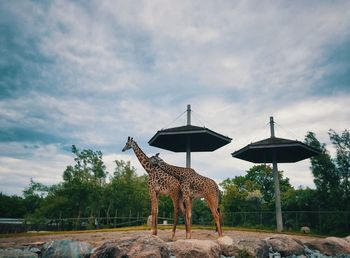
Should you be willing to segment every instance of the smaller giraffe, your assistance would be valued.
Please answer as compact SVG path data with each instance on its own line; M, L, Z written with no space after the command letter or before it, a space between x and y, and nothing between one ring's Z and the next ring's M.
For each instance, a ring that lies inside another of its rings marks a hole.
M172 241L175 237L176 228L178 221L178 213L179 209L185 214L181 191L179 181L174 177L163 172L161 169L150 164L149 158L141 149L136 142L132 138L128 137L128 139L122 151L125 151L132 148L136 156L143 167L149 175L148 183L151 202L152 226L152 234L157 236L157 226L158 204L158 200L159 194L165 195L169 195L172 200L173 204L173 211L174 221L172 235Z
M197 198L204 198L208 205L215 221L219 237L222 237L221 216L219 209L219 196L220 192L218 187L214 180L203 176L197 173L194 169L174 166L167 163L159 157L159 153L150 158L150 163L160 168L166 173L178 179L180 183L180 186L184 201L186 216L185 214L186 234L186 238L191 238L191 225L192 199Z

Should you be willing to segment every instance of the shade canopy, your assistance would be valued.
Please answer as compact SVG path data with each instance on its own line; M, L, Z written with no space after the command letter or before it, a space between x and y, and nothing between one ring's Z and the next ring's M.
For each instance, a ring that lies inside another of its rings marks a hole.
M320 151L299 141L297 141L275 137L273 116L270 116L270 125L271 137L257 142L252 143L239 150L232 153L233 157L256 163L273 163L273 174L275 193L276 220L277 230L280 233L283 229L283 224L281 204L279 179L277 163L291 163L315 156L321 153Z
M320 154L320 151L299 141L292 140L274 137L272 137L256 142L250 144L237 151L233 152L231 155L234 157L248 161L256 163L272 163L274 160L279 163L292 163L297 162L316 155Z
M152 146L176 152L186 152L190 146L190 152L198 152L213 151L231 142L232 139L215 132L207 128L190 125L185 125L187 126L183 126L160 130L150 139L148 143Z

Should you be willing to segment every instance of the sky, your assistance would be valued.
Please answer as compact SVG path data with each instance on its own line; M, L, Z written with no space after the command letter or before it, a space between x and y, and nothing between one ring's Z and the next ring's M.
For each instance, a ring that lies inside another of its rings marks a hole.
M114 160L130 160L139 175L145 173L132 151L122 152L128 136L132 136L148 156L158 153L168 163L185 167L185 154L172 152L149 146L148 142L158 130L186 124L186 116L182 115L189 103L192 108L192 124L209 128L232 139L231 143L213 152L192 153L192 167L201 174L220 182L229 177L244 175L253 163L232 158L231 153L254 141L269 137L269 117L273 116L276 123L275 134L279 137L303 141L308 131L314 132L319 140L334 154L327 130L332 129L339 133L350 127L350 1L181 1L116 1L64 1L0 1L0 192L10 195L20 195L32 180L48 185L61 182L63 172L68 165L74 164L71 148L73 144L79 149L101 150L110 174L114 169ZM314 187L309 159L296 163L278 165L294 187Z

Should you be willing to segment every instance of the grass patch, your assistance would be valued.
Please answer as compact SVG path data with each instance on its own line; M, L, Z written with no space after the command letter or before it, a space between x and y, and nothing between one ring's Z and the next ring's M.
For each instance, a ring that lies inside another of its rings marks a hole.
M117 228L106 228L86 230L66 231L54 231L32 232L30 233L26 232L20 233L0 234L0 238L19 237L43 236L48 235L76 234L96 233L105 232L122 232L135 231L150 230L151 228L146 225L139 225L141 226L136 226ZM301 236L305 236L323 238L329 235L323 235L311 233L307 234L301 233L302 232L288 231L278 232L274 230L268 229L262 229L224 226L222 231L234 231L253 232L264 233L279 234L283 234ZM192 230L211 230L215 231L215 226L191 225ZM168 225L158 224L158 230L171 230L173 225ZM185 230L185 225L178 225L176 230Z

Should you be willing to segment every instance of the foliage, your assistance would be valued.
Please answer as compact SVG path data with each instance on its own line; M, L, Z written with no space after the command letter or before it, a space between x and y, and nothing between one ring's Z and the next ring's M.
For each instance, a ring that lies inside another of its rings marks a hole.
M347 204L347 209L350 210L350 186L349 182L350 172L350 134L348 130L345 130L341 135L337 134L334 130L329 130L329 135L332 142L336 149L336 157L334 162L340 178L340 187L342 195L343 202Z
M116 167L112 177L110 178L110 182L107 186L104 193L104 197L108 204L109 205L105 206L107 216L109 216L112 211L119 215L127 216L130 213L140 212L143 214L148 212L150 206L149 203L148 185L147 187L148 176L137 176L135 168L131 166L130 162L119 161L115 161Z
M24 217L27 212L24 202L24 198L17 196L8 196L2 193L0 193L0 217L5 218L20 218Z
M291 188L283 194L282 199L283 206L283 210L292 211L317 211L319 208L318 197L317 192L315 189L307 188L303 189L301 188L297 189Z
M227 213L237 211L255 211L263 209L264 210L271 210L271 207L274 207L274 186L272 168L266 165L256 165L247 171L246 176L237 176L233 179L227 178L220 184L224 191L222 199L222 203ZM283 171L278 171L280 182L281 193L283 194L292 188L288 178L283 178Z
M108 224L113 224L113 217L127 217L131 214L135 216L146 217L150 214L150 201L147 175L138 175L131 163L120 160L115 160L115 170L108 174L104 163L102 152L90 150L80 150L73 144L72 149L74 164L67 166L62 175L62 182L51 186L46 186L31 179L29 185L23 192L23 197L15 196L10 196L0 193L0 217L17 218L25 218L35 226L54 218L74 218L73 222L80 217L89 218L87 222L90 228L96 227L95 219L104 217ZM349 184L350 166L350 136L347 130L339 134L331 129L329 133L330 140L335 150L335 157L332 158L324 143L320 143L313 132L309 132L305 138L305 143L321 150L321 154L311 159L311 168L316 189L304 188L294 189L290 184L289 179L284 177L282 171L278 171L283 211L310 211L309 215L297 218L299 222L312 225L320 223L319 217L311 214L311 211L350 210ZM222 190L220 208L224 219L229 219L229 224L242 223L249 225L248 216L256 216L249 213L255 211L265 215L274 210L274 188L272 168L266 164L252 166L244 175L225 179L220 185ZM211 213L205 201L200 199L193 200L192 218L194 224L213 224ZM158 211L160 217L172 218L173 212L173 205L171 199L167 196L160 196ZM261 225L275 221L272 215L253 218ZM334 224L334 219L322 219L322 226L324 230L330 230ZM234 220L232 216L233 212L245 212L241 217ZM336 219L341 224L343 220ZM289 223L287 218L284 223ZM292 221L291 226L295 227Z
M196 199L193 201L192 208L192 222L195 224L205 225L209 225L214 223L214 220L211 214L211 212L206 202L202 199Z
M322 154L311 158L311 170L313 174L318 197L319 209L328 210L342 210L345 208L349 209L349 206L344 207L343 203L349 203L349 184L348 180L350 168L350 140L349 133L346 129L341 135L330 129L329 133L330 139L336 150L336 155L335 159L332 159L329 152L326 148L325 143L321 144L317 139L314 133L310 132L305 136L305 142L311 146L320 149Z

